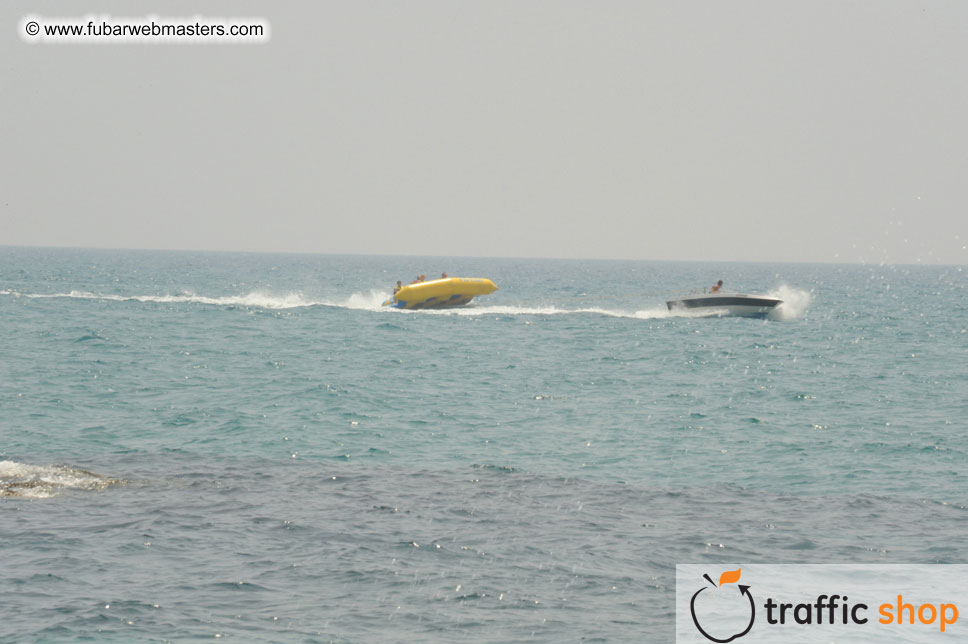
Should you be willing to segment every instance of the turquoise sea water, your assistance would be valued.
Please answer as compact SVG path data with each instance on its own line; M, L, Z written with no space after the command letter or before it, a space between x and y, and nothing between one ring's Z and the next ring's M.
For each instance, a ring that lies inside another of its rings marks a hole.
M675 563L964 563L968 508L968 276L965 268L330 256L0 248L0 642L258 641L263 642L666 642L674 640ZM379 307L395 280L441 273L492 278L501 289L462 310L407 312ZM778 294L786 303L770 320L670 315L663 299L719 280L742 292Z

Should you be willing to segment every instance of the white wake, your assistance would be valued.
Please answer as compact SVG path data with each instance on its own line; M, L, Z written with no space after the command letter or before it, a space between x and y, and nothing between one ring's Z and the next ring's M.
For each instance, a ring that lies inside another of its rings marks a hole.
M428 309L412 310L394 309L382 305L392 295L387 291L376 288L365 292L356 292L344 298L328 299L311 299L297 291L276 295L263 291L253 291L247 294L213 297L187 292L176 295L115 295L73 290L68 293L26 294L10 290L0 290L0 295L38 299L68 298L105 301L171 304L185 303L229 307L239 307L281 310L321 306L367 311L378 311L420 315L495 316L528 315L549 316L581 314L645 320L707 317L710 313L706 311L683 310L669 311L665 305L649 308L611 309L596 307L568 308L552 305L534 306L512 305L492 305L474 302L466 306L448 309ZM777 320L789 320L802 316L813 298L810 292L782 285L767 294L784 301L768 317Z
M293 292L283 295L274 295L261 291L254 291L244 295L213 297L198 295L189 291L178 295L124 295L102 294L73 290L68 293L36 294L24 294L13 291L0 292L0 295L10 295L32 299L47 299L68 298L103 301L157 303L163 304L178 303L190 303L220 306L247 307L270 309L286 309L306 307L329 303L306 299L301 293Z

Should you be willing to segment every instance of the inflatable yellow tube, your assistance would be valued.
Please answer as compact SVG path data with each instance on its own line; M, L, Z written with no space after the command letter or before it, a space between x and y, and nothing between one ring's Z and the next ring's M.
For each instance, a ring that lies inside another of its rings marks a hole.
M499 289L490 279L482 278L459 278L455 277L428 281L411 284L404 286L398 291L393 299L385 301L382 305L405 309L446 308L464 305L471 301L475 296L489 294Z

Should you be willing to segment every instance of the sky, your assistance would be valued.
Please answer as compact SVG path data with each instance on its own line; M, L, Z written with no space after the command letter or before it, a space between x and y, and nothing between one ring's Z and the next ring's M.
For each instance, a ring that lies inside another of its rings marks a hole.
M266 2L170 1L163 4L88 0L61 2L6 0L0 7L0 245L499 257L614 258L652 260L968 264L968 3L960 1L587 1L562 0ZM271 38L265 44L30 44L19 33L25 15L82 17L88 14L124 17L257 16L271 24Z

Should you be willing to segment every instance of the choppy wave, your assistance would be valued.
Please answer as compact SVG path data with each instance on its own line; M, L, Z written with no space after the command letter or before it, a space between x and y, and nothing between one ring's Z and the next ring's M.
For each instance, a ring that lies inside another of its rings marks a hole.
M34 498L50 498L71 489L86 490L102 490L110 486L124 483L119 479L106 477L84 470L65 465L33 465L10 461L0 461L0 496Z

